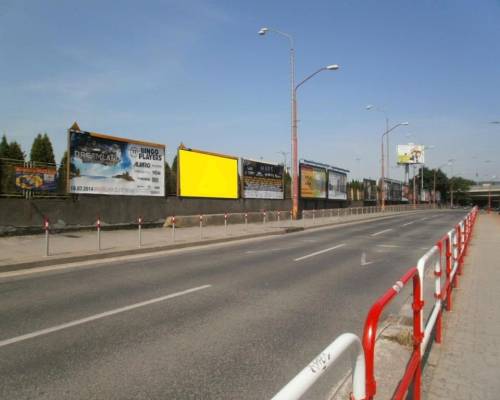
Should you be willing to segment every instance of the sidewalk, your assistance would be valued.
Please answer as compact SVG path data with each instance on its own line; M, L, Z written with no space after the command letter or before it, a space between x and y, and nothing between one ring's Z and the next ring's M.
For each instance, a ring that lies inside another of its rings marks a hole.
M480 214L476 224L473 239L466 258L463 273L459 281L458 290L454 291L454 310L444 314L444 332L442 345L434 344L424 371L423 398L429 400L447 399L460 400L472 399L491 400L500 399L500 214Z
M407 211L405 212L388 212L363 215L356 215L327 217L294 221L286 220L263 223L234 224L228 223L227 229L222 225L203 226L202 230L198 227L175 228L175 241L173 235L172 228L160 228L142 229L142 244L139 248L139 240L138 229L112 230L101 230L101 250L98 250L97 230L87 231L64 232L49 235L49 256L45 255L45 234L5 237L0 237L0 272L94 259L166 250L202 244L207 244L262 236L283 234L294 231L329 225L348 223L359 221L385 218L403 213L410 214L419 211Z

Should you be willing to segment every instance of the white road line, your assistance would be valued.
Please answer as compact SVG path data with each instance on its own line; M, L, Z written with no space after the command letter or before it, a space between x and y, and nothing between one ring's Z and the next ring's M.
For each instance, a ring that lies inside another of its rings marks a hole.
M343 243L329 248L312 253L298 258L293 260L296 261L300 261L314 256L328 252L342 247L346 245L347 244Z
M403 226L407 226L412 224L416 222L417 221L411 221L402 225Z
M8 345L23 341L62 330L72 327L90 322L117 314L132 310L137 308L142 307L174 298L205 289L210 288L212 285L205 285L193 288L145 301L97 314L91 316L48 328L36 331L31 333L18 336L8 339L0 341L0 347L8 346Z
M377 247L390 248L399 248L402 246L395 245L381 244L376 246L379 246Z
M387 229L386 229L370 235L370 236L375 237L373 236L377 236L383 233L388 232L394 230L391 228Z

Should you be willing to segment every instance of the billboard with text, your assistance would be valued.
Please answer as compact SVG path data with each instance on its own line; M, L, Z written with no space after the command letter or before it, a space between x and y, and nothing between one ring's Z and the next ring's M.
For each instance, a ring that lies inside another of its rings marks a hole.
M164 196L165 146L157 144L115 137L96 133L70 129L69 134L68 156L69 178L69 191L73 193L119 195L152 196Z
M23 190L46 191L51 191L56 190L56 168L44 167L23 167L15 166L15 183L17 188Z
M328 170L328 199L341 200L347 200L347 174L332 170Z
M260 162L246 159L242 159L242 182L243 190L242 194L244 198L280 199L284 199L284 169L283 165Z
M179 173L178 186L179 196L188 197L223 198L234 199L238 199L238 158L224 155L189 149L179 149L178 156L178 175Z

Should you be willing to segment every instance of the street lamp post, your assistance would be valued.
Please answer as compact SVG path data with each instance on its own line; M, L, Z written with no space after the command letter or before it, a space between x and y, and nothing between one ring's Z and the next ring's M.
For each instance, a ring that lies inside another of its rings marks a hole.
M297 130L298 132L297 105L297 90L305 83L319 73L325 71L334 71L340 68L338 64L332 64L325 67L320 68L305 78L295 86L293 96L293 105L292 110L293 114L292 133L292 152L293 174L293 181L292 179L293 187L293 208L292 208L294 217L297 218L298 214L298 197L299 193L298 170L298 137Z
M383 113L385 118L386 130L386 131L389 130L389 120L387 112L383 109L371 104L366 106L366 110L370 111L371 110ZM387 155L386 160L387 160L386 167L388 175L388 178L390 178L390 174L389 151L389 136L387 136L386 139L386 151Z
M406 122L401 122L388 129L382 134L381 141L381 206L382 212L385 208L385 185L384 178L385 180L384 173L384 137L388 135L390 132L394 130L400 126L406 126L410 123Z
M338 70L339 66L336 64L321 68L307 77L297 85L295 85L295 53L293 37L289 33L266 27L264 27L259 30L258 34L262 36L269 32L275 33L287 38L290 44L291 91L291 152L292 186L292 213L294 218L296 219L298 215L298 194L299 190L298 185L298 149L297 126L297 104L296 97L297 89L308 80L320 72L327 70Z

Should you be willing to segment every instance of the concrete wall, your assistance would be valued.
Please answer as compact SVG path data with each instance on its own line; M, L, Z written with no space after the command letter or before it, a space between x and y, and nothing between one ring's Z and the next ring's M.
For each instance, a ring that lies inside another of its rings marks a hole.
M34 199L28 200L15 198L0 198L0 233L13 233L37 229L42 226L44 216L48 217L53 227L62 229L67 228L93 226L98 215L105 225L125 225L134 223L139 215L143 216L146 223L163 223L167 217L174 215L178 216L185 215L214 214L227 212L234 213L269 210L291 210L291 200L238 199L238 200L186 198L171 197L163 198L128 196L79 195L68 199Z

